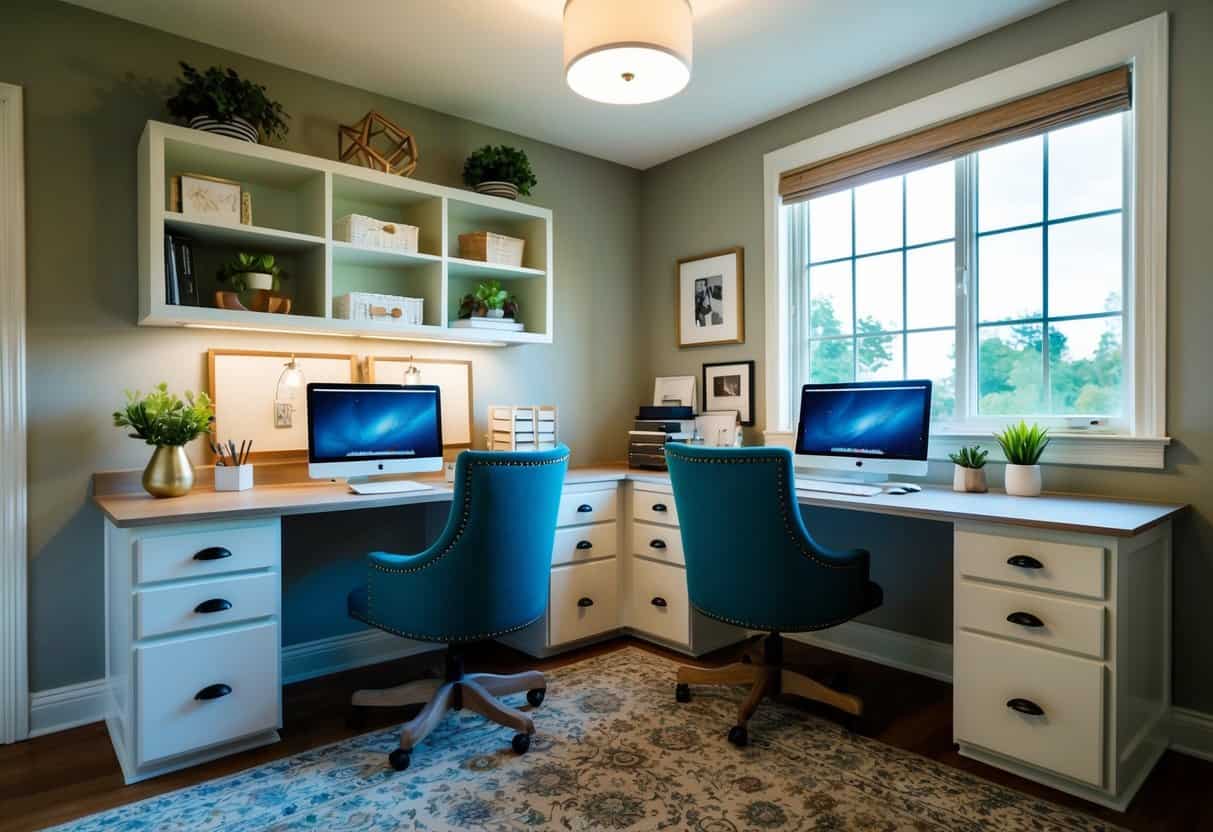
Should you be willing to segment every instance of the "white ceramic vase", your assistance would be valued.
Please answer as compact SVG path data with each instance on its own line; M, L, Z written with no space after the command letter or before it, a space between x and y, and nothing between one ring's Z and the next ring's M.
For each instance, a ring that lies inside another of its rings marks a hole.
M1005 467L1004 483L1006 494L1014 496L1034 497L1040 495L1042 491L1042 479L1040 465L1017 465L1008 463Z
M958 492L986 493L988 489L985 471L983 468L968 468L958 465L954 465L953 491Z
M264 273L249 272L240 274L246 290L272 290L274 278L272 274Z

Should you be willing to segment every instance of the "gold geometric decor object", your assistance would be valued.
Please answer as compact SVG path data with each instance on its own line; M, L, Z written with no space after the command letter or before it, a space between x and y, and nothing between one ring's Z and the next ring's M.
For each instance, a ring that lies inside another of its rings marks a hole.
M354 125L338 125L339 158L342 162L356 160L370 168L407 177L414 171L419 159L419 152L416 139L410 132L400 127L377 111L370 111Z

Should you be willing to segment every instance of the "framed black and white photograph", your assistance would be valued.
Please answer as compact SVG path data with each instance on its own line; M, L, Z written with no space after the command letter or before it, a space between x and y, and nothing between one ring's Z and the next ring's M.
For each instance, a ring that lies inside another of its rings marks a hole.
M744 343L744 293L743 248L736 247L722 251L678 260L676 276L678 343L679 347Z
M752 360L739 362L703 364L703 408L705 412L710 411L733 410L738 412L741 424L747 426L754 426L754 390L755 362Z

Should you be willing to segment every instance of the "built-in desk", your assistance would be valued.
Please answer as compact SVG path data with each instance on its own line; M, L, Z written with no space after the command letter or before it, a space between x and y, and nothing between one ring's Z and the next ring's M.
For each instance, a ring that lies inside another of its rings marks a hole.
M964 494L929 485L919 493L867 497L798 491L800 504L950 522L954 528L954 733L962 753L1105 805L1124 808L1167 745L1166 718L1170 705L1171 519L1183 506L1055 494L1034 498ZM276 739L280 720L280 524L283 516L449 501L452 491L437 475L431 492L354 496L340 483L287 481L242 492L214 492L203 469L199 487L186 497L157 501L138 490L138 474L97 474L94 500L105 516L107 579L107 678L111 700L109 729L128 783ZM611 465L570 469L561 502L546 616L508 641L536 655L546 655L624 630L697 656L747 635L695 613L687 596L679 521L667 474Z

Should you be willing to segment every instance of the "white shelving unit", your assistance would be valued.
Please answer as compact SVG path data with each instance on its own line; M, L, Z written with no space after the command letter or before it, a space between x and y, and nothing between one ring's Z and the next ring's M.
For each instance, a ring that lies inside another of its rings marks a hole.
M500 346L519 343L552 343L554 317L552 212L543 208L382 173L339 162L226 138L179 126L149 120L139 143L139 325L240 329L397 340L458 342ZM200 301L212 304L218 266L235 252L273 253L289 274L282 291L294 298L291 315L166 304L163 235L167 231L193 240ZM166 209L170 177L186 172L238 180L252 195L254 225L234 225L190 218ZM461 297L492 278L518 297L525 332L452 328ZM333 220L351 212L419 226L419 252L405 253L360 247L332 239ZM423 325L334 319L332 299L349 291L376 292L425 298ZM523 267L509 267L459 258L459 234L485 230L526 239Z

